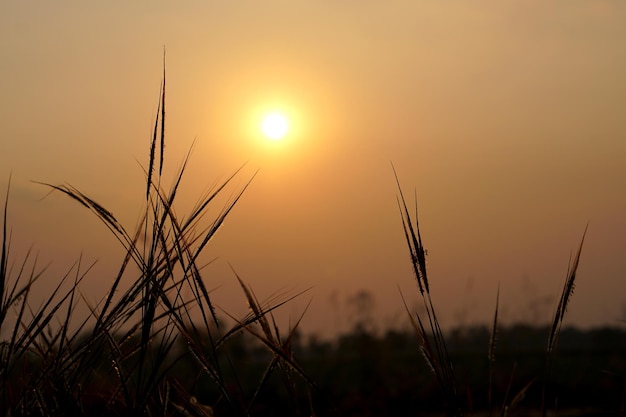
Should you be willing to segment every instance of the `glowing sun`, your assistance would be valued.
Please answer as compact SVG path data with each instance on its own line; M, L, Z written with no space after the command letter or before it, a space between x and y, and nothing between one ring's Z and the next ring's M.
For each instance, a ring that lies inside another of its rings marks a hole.
M264 134L268 139L273 140L279 140L283 138L287 133L289 127L288 122L285 116L279 113L270 113L264 117L262 123L261 128Z

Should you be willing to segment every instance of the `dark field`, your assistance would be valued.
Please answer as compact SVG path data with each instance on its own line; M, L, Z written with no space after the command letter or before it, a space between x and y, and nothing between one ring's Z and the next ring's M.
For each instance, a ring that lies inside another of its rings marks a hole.
M445 415L446 406L434 376L425 361L414 333L393 331L380 336L356 330L333 340L321 341L314 337L304 338L296 331L285 349L299 372L282 360L255 336L245 332L239 332L230 337L216 357L216 369L221 369L220 383L198 364L198 359L180 338L165 357L160 356L158 344L150 348L147 357L160 358L160 362L152 364L167 374L158 376L160 385L151 394L168 401L165 409L157 412L149 405L155 399L148 399L146 414L171 415L207 415L209 408L215 416L392 416L425 415ZM518 325L500 329L496 357L492 364L491 389L487 354L490 330L486 327L459 328L447 333L448 346L456 377L460 408L464 415L489 415L490 389L493 415L499 415L507 408L509 415L540 415L546 358L545 347L549 328ZM585 331L569 328L562 330L557 355L547 389L549 415L623 415L626 361L626 331L616 328L602 328ZM40 362L36 353L24 355L9 375L4 375L4 413L9 412L12 400L30 396L21 389L42 389L39 410L25 408L23 415L131 415L132 406L126 403L120 387L120 375L111 359L118 355L105 342L93 355L81 386L72 387L50 368L53 364ZM128 353L124 362L116 365L129 370L138 370L138 356ZM120 343L120 350L126 353L126 346L137 346L139 340ZM136 390L141 385L136 375L126 382ZM201 345L210 346L211 340L205 336L198 339ZM35 381L43 373L53 379L47 381ZM18 406L12 410L12 415L22 415Z

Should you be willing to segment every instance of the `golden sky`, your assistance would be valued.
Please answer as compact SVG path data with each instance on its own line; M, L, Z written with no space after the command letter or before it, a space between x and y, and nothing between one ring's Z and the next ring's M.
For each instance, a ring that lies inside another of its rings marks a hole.
M228 263L263 297L282 290L313 289L283 310L294 319L313 298L303 326L306 330L326 333L349 326L351 314L344 300L362 288L375 295L375 314L382 326L405 318L397 286L413 301L417 297L396 203L396 190L390 163L394 163L406 192L417 191L424 244L428 250L433 297L445 325L483 321L492 314L498 282L501 286L502 317L506 320L548 320L556 303L571 254L589 221L577 286L567 320L574 325L619 324L626 307L626 4L622 0L488 1L361 1L347 0L189 1L25 2L8 0L0 3L0 183L3 194L11 173L10 219L16 256L32 245L39 251L39 264L51 262L50 283L82 253L85 260L100 260L83 285L86 297L97 301L121 258L121 247L91 214L61 195L45 196L48 190L29 181L72 184L103 204L132 229L141 211L149 138L157 107L164 46L167 60L167 121L166 176L173 178L187 150L195 143L179 211L183 212L207 189L246 163L237 184L242 185L259 169L253 183L207 250L207 259L218 257L204 272L217 304L239 315L246 307ZM281 143L269 144L258 131L262 113L279 108L291 119L291 131Z

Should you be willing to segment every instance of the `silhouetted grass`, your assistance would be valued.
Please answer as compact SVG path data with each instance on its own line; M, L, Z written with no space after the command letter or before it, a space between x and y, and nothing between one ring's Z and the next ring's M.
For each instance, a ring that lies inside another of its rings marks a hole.
M416 203L415 208L415 215L411 217L396 171L392 166L399 192L398 205L401 215L403 228L410 255L411 262L418 287L426 311L428 330L425 326L419 314L410 315L413 327L419 339L421 349L426 361L436 378L446 404L448 415L460 415L461 413L459 405L453 368L443 332L439 323L432 300L426 266L426 251L423 246L419 227Z
M457 393L457 382L455 378L452 361L447 347L445 338L440 326L432 300L426 266L426 251L423 245L419 227L416 202L414 217L410 215L404 195L395 169L392 165L398 191L398 203L405 237L415 277L427 316L428 329L418 313L409 313L413 327L418 338L420 348L425 360L435 377L446 406L446 413L451 416L462 416L461 402ZM554 352L568 303L573 292L576 275L586 231L586 228L578 250L570 263L563 289L548 336L541 405L541 417L546 416L547 388L552 369ZM495 361L495 354L498 316L499 294L498 290L491 334L487 348L488 370L488 411L491 416L493 407L492 388L492 368ZM509 382L500 413L503 417L508 415L514 405L519 403L536 379L534 377L516 393L509 403L508 397L512 382ZM467 401L470 411L473 400L470 395Z
M524 350L518 359L505 349L508 343L520 348L533 343L536 333L523 328L502 330L498 321L500 298L498 287L492 325L487 329L465 329L465 333L444 334L435 310L417 212L411 214L394 167L398 195L397 201L409 255L425 314L408 313L417 340L404 333L390 331L381 338L368 333L364 326L330 344L312 340L305 347L298 329L302 316L288 330L280 330L273 315L275 310L303 293L277 293L268 300L258 301L254 290L232 269L250 309L246 316L237 318L223 311L235 324L222 321L198 259L244 194L255 175L232 194L213 219L207 214L241 170L201 197L185 218L177 216L174 208L191 154L189 150L169 190L163 189L166 102L165 64L145 173L145 207L135 228L128 230L109 209L70 184L38 183L66 196L92 213L116 238L126 252L106 294L95 305L83 298L79 287L93 266L79 260L63 275L43 303L34 309L30 302L36 283L48 272L30 249L22 260L13 260L8 224L10 180L4 204L0 261L0 372L0 414L15 416L91 416L106 415L211 416L386 415L393 416L445 414L454 416L486 410L487 414L511 415L530 396L527 407L544 416L555 397L551 389L557 378L571 378L570 390L583 385L582 376L569 368L555 366L555 352L567 306L571 299L585 234L569 267L551 327L540 330L548 334L546 351ZM603 351L594 353L592 362L607 366ZM81 301L89 310L87 317L78 317L76 310ZM581 356L571 351L566 359L575 365ZM577 406L575 394L566 400ZM513 332L524 340L514 340ZM590 384L580 389L592 390Z
M271 326L267 315L291 298L277 298L269 304L260 303L241 279L237 277L252 311L251 315L236 322L232 328L226 328L218 318L215 305L198 263L200 256L240 199L254 176L230 197L214 219L208 220L207 210L212 207L239 170L202 198L185 219L175 215L174 206L190 156L186 156L169 192L162 188L165 141L165 70L152 134L146 176L145 209L138 225L130 232L109 210L82 191L68 184L39 183L70 198L88 210L108 228L125 250L125 255L106 295L95 306L85 301L91 314L77 323L73 313L80 298L79 285L91 267L83 268L80 259L60 280L56 288L36 311L31 310L29 299L34 285L44 272L30 252L14 270L10 264L10 236L7 230L9 191L5 200L0 268L0 328L4 335L7 313L11 310L18 312L9 337L1 343L0 413L7 415L213 415L213 408L220 410L221 415L250 415L260 392L272 375L278 371L285 377L285 387L295 399L296 379L300 378L312 385L292 355L290 341L300 321L283 338L275 323ZM256 337L269 352L267 369L253 387L237 378L239 371L232 363L228 340L243 330ZM192 394L194 382L208 375L215 394L203 404ZM194 357L196 372L181 378L173 376L182 359ZM122 279L131 283L122 291ZM70 289L62 290L68 280Z

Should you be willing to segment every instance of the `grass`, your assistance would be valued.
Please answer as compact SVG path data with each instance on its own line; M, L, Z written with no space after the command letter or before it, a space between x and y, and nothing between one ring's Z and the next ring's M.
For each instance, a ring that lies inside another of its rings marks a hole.
M425 321L417 314L410 313L413 327L425 360L436 379L444 402L447 416L462 416L461 403L457 391L457 382L454 375L454 367L437 317L429 287L429 280L426 267L426 251L423 245L418 221L417 204L415 204L415 214L411 217L395 168L392 166L398 189L398 205L410 258L417 284L427 316ZM568 305L574 290L576 276L587 228L585 228L578 250L570 262L561 296L557 305L547 341L545 372L543 378L542 398L540 415L544 417L547 413L548 391L557 342ZM488 392L488 409L491 416L493 413L492 380L493 365L495 361L496 343L498 324L499 290L498 290L492 328L487 350L489 387ZM510 382L500 410L500 416L507 416L513 407L518 404L535 380L531 379L509 402Z
M162 188L165 142L166 93L164 72L146 172L145 209L139 223L134 230L127 230L108 209L72 185L39 184L68 197L90 211L114 235L125 250L125 255L105 297L93 306L81 297L79 285L92 266L84 268L81 259L63 276L55 290L38 310L31 310L29 299L35 285L45 271L30 254L18 265L10 264L10 236L8 232L9 188L4 204L2 250L0 264L0 330L11 335L0 344L0 414L9 415L213 415L212 406L229 415L250 416L259 393L273 374L283 372L287 391L296 392L298 378L308 379L291 354L290 342L299 322L283 337L272 319L272 311L288 301L289 297L266 303L259 302L241 278L237 277L252 313L227 329L218 317L215 304L202 274L201 255L242 196L252 179L234 193L215 218L208 220L207 212L238 172L203 197L184 219L175 215L174 204L191 154L186 156L171 188L167 191ZM232 364L228 344L241 331L246 331L262 342L270 354L264 376L252 388L244 386ZM188 393L194 382L172 377L173 371L180 362L193 356L198 372L193 378L208 377L216 393L210 407ZM75 317L74 310L81 299L89 307L90 315L83 319ZM12 325L6 319L13 310L17 318ZM69 280L70 290L61 290ZM130 286L121 285L130 279Z
M239 169L199 201L184 218L176 215L174 208L191 152L186 155L169 191L162 188L165 144L166 90L164 69L160 98L151 138L145 178L144 209L137 225L129 231L111 212L87 194L68 184L38 183L64 195L91 212L116 238L126 253L106 295L94 305L81 296L80 284L92 268L80 259L60 278L57 286L42 305L33 309L29 301L36 284L47 273L31 250L19 261L12 261L11 234L8 227L10 182L4 203L0 263L0 334L6 335L0 343L0 414L16 416L97 415L195 416L314 415L321 402L332 402L325 386L319 386L295 357L294 348L298 343L300 317L293 326L285 331L278 328L272 312L300 294L281 294L262 302L233 268L233 273L251 310L243 319L227 315L234 324L228 325L220 317L198 260L244 194L254 176L235 192L213 219L207 213L239 173ZM437 317L417 213L411 214L394 167L398 196L397 201L410 260L425 313L421 315L408 312L421 354L435 379L445 415L456 416L473 411L471 389L460 384L447 339ZM541 416L545 416L556 397L551 392L556 347L566 310L572 295L585 236L570 264L563 291L547 336L544 371L541 378L530 378L516 384L515 365L504 387L495 384L498 332L499 288L486 352L487 366L487 407L489 415L508 416L541 379ZM363 331L345 343L361 347L360 380L373 379L377 364L386 362L373 350L377 342ZM253 340L265 352L253 362L241 354L243 340ZM281 405L269 410L262 398L278 382L282 387L282 396L270 397ZM76 310L80 302L88 307L88 317L77 317ZM330 415L338 414L332 404L323 408ZM505 393L499 401L493 393L498 388ZM329 374L341 373L341 362ZM317 352L329 352L320 345ZM322 354L320 361L330 360Z

